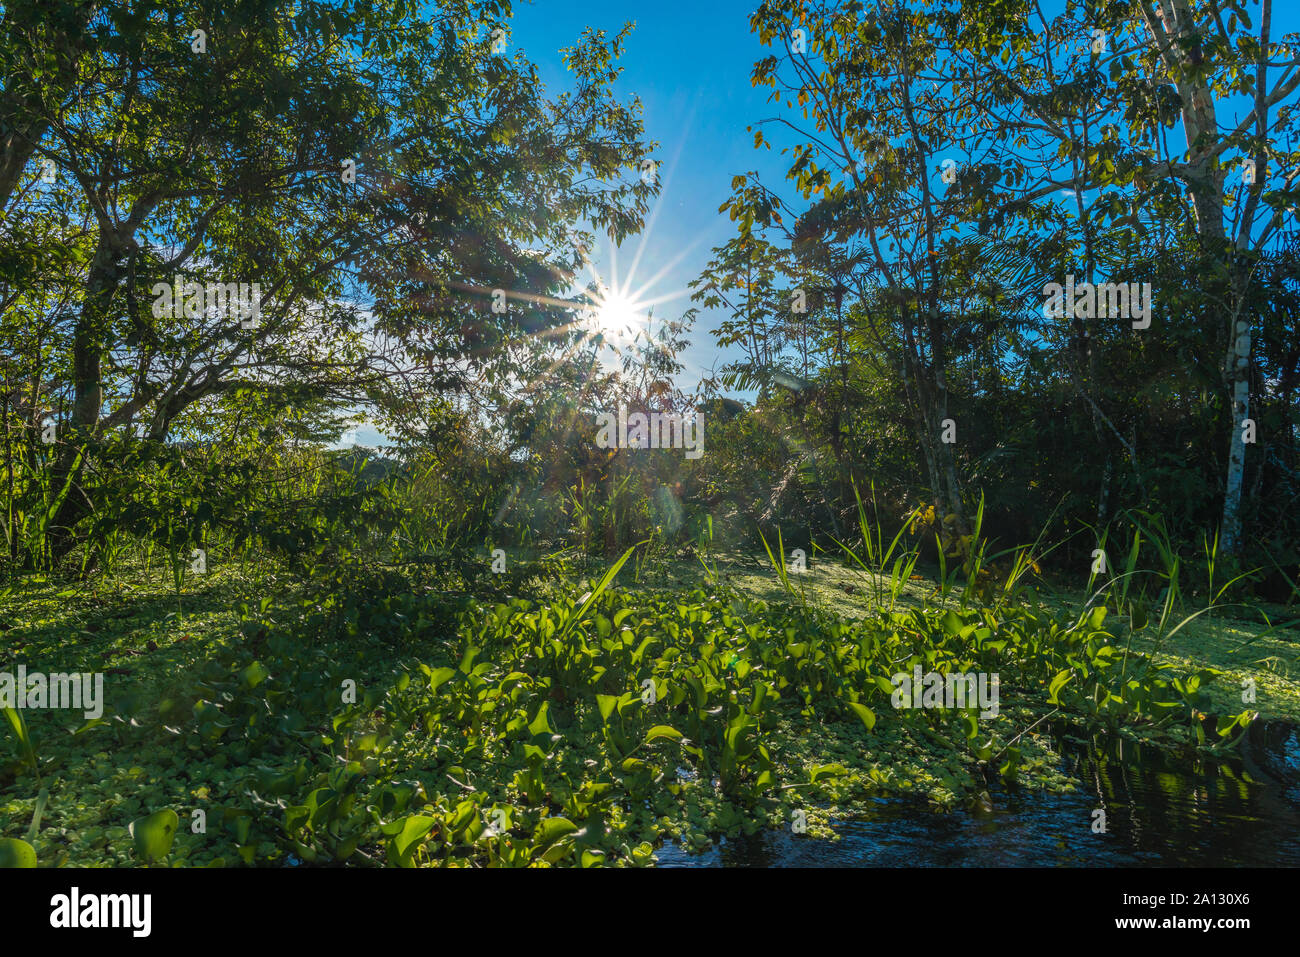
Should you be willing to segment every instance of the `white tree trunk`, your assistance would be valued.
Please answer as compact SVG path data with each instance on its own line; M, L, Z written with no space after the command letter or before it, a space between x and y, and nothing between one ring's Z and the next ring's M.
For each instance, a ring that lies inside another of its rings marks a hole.
M1227 555L1235 554L1240 545L1241 525L1240 507L1242 495L1246 447L1243 424L1249 415L1249 384L1250 332L1248 322L1240 321L1235 326L1235 334L1229 354L1230 372L1233 388L1231 435L1220 542L1220 550Z

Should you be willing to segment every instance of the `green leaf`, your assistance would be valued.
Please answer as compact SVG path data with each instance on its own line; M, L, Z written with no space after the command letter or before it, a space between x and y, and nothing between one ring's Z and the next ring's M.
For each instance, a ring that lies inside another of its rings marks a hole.
M255 688L269 676L267 669L258 661L254 661L240 672L240 678L245 687L250 689Z
M457 674L457 670L447 667L442 667L432 671L429 676L429 684L431 692L436 693L441 685L452 679Z
M548 712L549 702L543 701L540 706L536 716L530 724L528 729L530 734L535 737L545 735L549 736L555 733L550 725L548 717Z
M602 722L607 722L619 700L617 696L597 694L597 703Z
M17 839L0 839L0 869L17 868L37 868L37 859L35 849L25 841Z
M25 720L20 712L13 708L6 707L2 709L16 737L19 747L19 752L24 761L34 770L37 766L37 760L32 739L26 725Z
M842 764L836 763L814 766L811 770L811 782L814 783L824 779L830 779L843 776L848 773L847 769Z
M581 620L591 606L608 588L622 567L639 546L647 543L641 542L627 550L605 573L591 592L586 596L579 607L567 620L555 638L562 639Z
M563 817L551 817L542 821L534 836L534 841L538 849L545 849L567 835L575 832L580 829L575 823Z
M435 818L428 816L413 816L406 817L403 822L401 830L393 839L392 845L400 860L408 862L417 842L426 836L437 822Z
M49 789L43 787L40 791L37 798L32 819L29 826L26 839L30 842L35 840L40 828L40 823L49 799Z
M647 734L646 739L646 744L662 738L669 738L675 741L679 741L683 739L683 733L669 726L663 725L659 725L651 728Z
M134 821L129 828L133 840L136 854L147 863L152 863L164 857L170 852L179 824L178 814L170 809L163 809L145 818Z
M1073 672L1067 669L1056 674L1049 685L1049 703L1054 704L1059 704L1058 693L1072 677Z
M1242 719L1245 715L1225 715L1217 717L1216 726L1216 732L1221 737L1225 737L1229 735L1236 726L1243 723Z
M876 717L870 709L859 703L853 702L849 702L849 706L860 718L868 731L873 730L876 722Z
M462 830L473 821L477 819L478 811L477 805L472 800L466 800L459 803L453 812L446 817L448 833L454 834Z

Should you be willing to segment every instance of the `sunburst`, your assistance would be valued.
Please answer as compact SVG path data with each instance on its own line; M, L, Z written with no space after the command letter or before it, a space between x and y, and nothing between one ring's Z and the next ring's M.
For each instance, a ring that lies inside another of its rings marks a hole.
M612 287L605 287L595 298L591 312L590 324L593 331L614 342L629 341L634 338L637 332L648 324L650 303L640 301L627 291Z

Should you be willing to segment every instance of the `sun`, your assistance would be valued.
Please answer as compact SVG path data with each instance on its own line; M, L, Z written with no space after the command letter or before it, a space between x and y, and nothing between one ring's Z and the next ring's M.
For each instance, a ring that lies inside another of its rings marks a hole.
M631 331L645 322L643 305L624 292L610 288L606 290L594 307L594 326L597 331L608 336L628 336Z

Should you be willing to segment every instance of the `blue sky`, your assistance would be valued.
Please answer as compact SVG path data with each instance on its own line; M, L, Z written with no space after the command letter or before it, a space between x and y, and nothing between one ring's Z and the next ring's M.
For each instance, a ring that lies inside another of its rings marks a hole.
M515 6L511 51L521 51L536 65L549 91L572 84L557 51L576 42L587 25L614 34L628 21L636 23L620 63L625 68L616 88L621 100L636 94L642 100L647 138L658 141L662 191L651 208L652 226L639 236L629 238L613 258L606 238L593 253L594 264L605 280L616 265L620 282L631 279L633 291L650 278L655 279L642 298L680 295L655 307L655 318L676 318L691 305L687 283L698 276L710 257L710 250L733 236L736 224L716 210L729 195L732 176L750 169L760 169L766 182L779 183L784 171L779 150L755 150L745 126L775 112L765 101L769 91L753 89L749 78L754 61L769 53L749 31L749 19L757 0L707 2L607 0L601 3L542 0ZM702 312L691 333L684 380L692 382L720 360L709 332L719 319ZM634 276L627 274L640 249Z
M655 318L676 318L693 305L687 283L696 278L710 258L710 251L734 235L735 224L716 209L730 194L732 176L756 168L767 182L778 184L785 173L779 150L755 150L746 126L775 112L774 105L766 103L767 91L752 88L749 77L754 62L768 52L749 31L749 19L757 1L710 0L706 2L603 0L599 3L545 0L515 4L508 53L522 53L535 64L548 92L557 93L573 84L558 51L576 44L588 25L615 35L629 20L636 25L624 48L616 94L623 100L640 96L647 139L657 141L662 190L650 209L648 230L626 240L620 250L611 250L607 237L600 237L590 256L602 279L609 281L612 270L643 299L675 296L653 307ZM722 317L702 310L689 336L691 346L683 356L683 383L690 383L724 361L709 332ZM378 445L385 441L372 427L362 426L342 444ZM628 274L635 259L635 275Z
M753 88L749 80L754 61L771 53L748 28L757 0L710 0L704 2L625 0L541 0L535 3L515 1L508 54L521 53L536 65L548 93L555 94L573 84L558 51L577 42L587 26L614 34L628 21L636 25L625 46L616 93L622 101L636 94L642 101L646 138L657 142L663 190L651 205L648 228L613 251L603 235L591 255L593 265L603 281L629 285L639 299L668 299L654 306L655 318L676 318L693 305L688 285L709 261L711 250L734 236L735 224L716 209L730 194L732 176L756 169L765 184L781 192L789 157L780 153L791 137L773 129L775 148L756 150L746 127L777 114L780 107L767 101L770 90ZM680 384L689 389L703 374L737 357L714 346L711 331L725 316L702 309L689 335L691 346L680 358L686 366ZM1275 2L1273 34L1276 39L1300 24L1300 10ZM365 425L343 443L382 444L382 436ZM1060 2L1047 2L1044 13L1052 17L1060 11ZM1258 18L1258 3L1249 6L1253 18ZM1182 146L1180 131L1172 139Z

